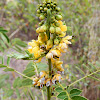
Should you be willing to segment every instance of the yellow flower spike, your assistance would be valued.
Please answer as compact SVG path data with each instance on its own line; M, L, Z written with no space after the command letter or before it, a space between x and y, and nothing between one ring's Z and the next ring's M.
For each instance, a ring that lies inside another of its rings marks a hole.
M62 21L58 21L58 23L60 24L60 28L63 24L63 22Z
M67 26L66 25L62 25L61 27L61 31L65 32L66 30L67 32Z

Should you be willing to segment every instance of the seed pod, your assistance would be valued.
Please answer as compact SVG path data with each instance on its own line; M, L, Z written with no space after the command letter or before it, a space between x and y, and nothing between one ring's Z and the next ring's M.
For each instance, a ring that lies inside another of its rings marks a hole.
M58 27L56 27L56 34L60 34L61 33L61 29Z
M59 44L59 39L55 38L57 39L54 39L54 44L57 45Z
M39 18L40 20L44 20L45 18L45 17L42 13Z
M55 29L52 25L50 28L50 33L54 33L55 31Z
M62 20L62 16L60 15L56 15L56 20Z

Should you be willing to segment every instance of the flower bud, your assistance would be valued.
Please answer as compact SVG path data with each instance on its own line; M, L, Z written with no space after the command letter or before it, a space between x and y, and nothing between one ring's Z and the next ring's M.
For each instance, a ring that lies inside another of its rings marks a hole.
M39 26L42 26L44 23L44 21L41 21L39 24Z
M54 33L55 31L55 29L52 25L50 28L50 33Z
M60 10L60 7L56 7L56 9L59 13Z
M47 27L45 26L47 25L44 25L40 27L40 32L46 32Z
M39 26L36 30L36 33L40 33L40 28Z
M44 11L47 11L48 8L47 9L45 6Z
M42 13L39 18L40 20L44 20L45 18L45 17Z
M62 20L62 16L60 15L56 15L56 20Z
M49 53L45 56L49 59L53 58L53 54L51 53Z
M40 14L40 10L37 10L37 13Z
M59 44L59 39L55 38L57 39L54 39L54 44L57 45Z
M61 29L58 27L56 27L56 34L60 34L61 33Z
M43 7L40 7L40 10L43 10Z
M57 22L56 21L55 26L59 27L60 25L61 24Z

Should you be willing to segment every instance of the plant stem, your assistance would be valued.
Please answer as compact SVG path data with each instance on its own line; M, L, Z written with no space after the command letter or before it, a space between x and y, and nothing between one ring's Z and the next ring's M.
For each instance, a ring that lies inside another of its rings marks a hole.
M29 78L27 79L33 80L31 78L15 70L14 71L24 77Z
M47 29L46 33L49 41L50 38L50 31L49 33L51 19L50 16L51 18L51 12L49 8L47 11L47 19L46 21ZM48 87L47 88L47 100L50 100L51 98L51 90L50 86ZM48 59L49 71L49 78L51 78L51 59Z
M84 79L91 76L92 75L97 73L100 72L100 70L98 70L90 74L85 76L82 78L81 78L78 80L70 84L69 87L71 86Z
M51 98L51 90L50 86L48 87L47 88L47 100L50 100ZM51 78L51 59L48 59L49 71L49 78Z
M64 89L64 87L59 83L58 83L61 87L64 91L65 90L65 91L68 97L68 100L71 100L69 93L68 94L67 90Z

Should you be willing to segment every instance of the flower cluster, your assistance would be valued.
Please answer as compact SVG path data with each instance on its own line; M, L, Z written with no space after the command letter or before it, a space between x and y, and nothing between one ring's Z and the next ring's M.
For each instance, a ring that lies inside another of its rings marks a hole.
M47 72L45 71L41 71L39 77L37 77L33 78L33 82L32 82L34 86L39 86L41 88L44 86L48 86L46 87L53 85L51 84L55 84L57 81L60 82L62 78L60 74L55 74L52 79L50 78L49 77Z
M27 44L31 46L28 49L29 52L34 54L35 59L39 61L36 62L40 62L43 56L42 57L43 53L46 57L46 58L51 60L52 66L52 72L50 77L49 74L49 73L45 71L40 72L40 75L37 77L33 78L33 85L36 86L40 86L41 89L44 86L42 85L51 86L53 83L54 85L57 81L60 82L62 78L61 75L62 74L64 74L64 70L62 66L63 62L64 61L60 61L61 52L62 53L63 53L67 52L68 44L70 44L72 43L68 40L72 39L72 36L66 36L67 27L65 23L65 22L62 21L62 15L59 13L60 9L61 8L57 7L57 4L52 2L44 2L43 5L41 5L39 6L37 11L40 19L42 21L39 23L39 27L36 30L36 31L39 35L38 36L38 40L32 40L32 42L30 42ZM49 25L48 22L48 18L47 11L49 10L51 15L49 17ZM48 32L50 36L49 38L48 36Z

